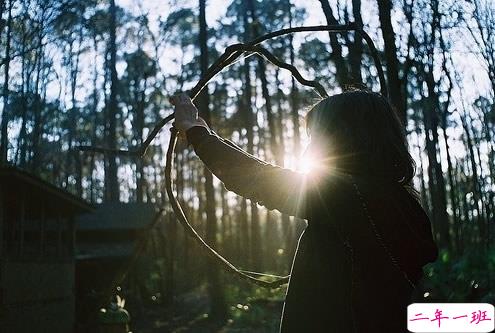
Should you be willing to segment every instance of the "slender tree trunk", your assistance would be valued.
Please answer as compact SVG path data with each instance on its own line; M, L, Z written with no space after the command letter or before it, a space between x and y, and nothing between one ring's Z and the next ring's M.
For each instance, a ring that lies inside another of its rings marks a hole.
M481 190L480 186L476 160L475 159L474 144L471 136L471 132L467 125L467 121L463 116L462 123L466 137L466 141L468 148L469 155L468 155L471 165L471 169L472 175L471 180L474 191L473 192L473 196L474 206L477 213L477 220L479 231L479 237L481 241L485 240L487 236L486 232L486 228L484 218L483 206L482 201Z
M109 60L110 82L110 95L107 108L108 116L108 123L107 144L109 148L114 149L116 148L117 115L118 111L118 103L117 99L118 89L118 79L116 67L117 56L116 33L116 9L115 0L110 0L109 15L110 13L109 28ZM117 172L117 163L115 155L110 154L106 156L108 163L105 174L106 200L112 202L119 202L119 188Z
M77 115L78 111L76 105L76 94L77 80L79 72L79 62L81 50L81 46L83 39L83 29L81 24L78 41L79 42L78 49L75 56L75 61L73 58L73 51L75 40L72 40L69 47L70 61L69 60L70 68L71 103L71 109L68 110L69 115L68 128L68 136L67 140L68 144L68 149L66 159L66 184L69 185L68 177L73 172L72 165L74 164L75 168L74 172L76 183L76 193L81 196L82 192L82 177L81 162L79 153L73 149L74 139L76 135L76 131Z
M21 62L21 119L21 128L19 134L18 144L15 161L22 167L24 167L26 160L26 152L27 148L26 141L26 125L28 121L27 117L28 115L28 108L27 97L29 90L29 81L27 78L31 72L29 69L29 65L25 56L26 52L27 37L26 34L26 22L22 22L21 27L22 40L21 43L21 55L22 53ZM28 14L28 10L25 4L23 4L23 14L27 16Z
M247 144L247 151L252 155L254 151L254 131L255 117L252 106L251 63L250 58L245 58L243 68L244 83L243 98L240 104L239 112L243 112L241 115L243 126L246 130ZM240 253L242 261L245 265L248 265L250 261L250 244L252 244L249 229L248 219L247 200L243 198L241 204L241 210L240 235ZM246 2L243 3L244 12L242 16L244 31L244 40L250 40L251 36L250 32L249 17L249 13ZM250 204L251 220L253 212L256 212L256 205L252 203Z
M5 26L5 20L3 20L3 15L5 11L6 7L6 0L0 0L0 37L2 36L3 30ZM7 24L8 26L8 21Z
M282 214L281 219L282 239L284 243L280 245L284 250L284 254L288 260L289 268L292 263L293 259L293 249L295 249L294 234L295 226L304 221L296 217L292 219L286 214ZM278 102L278 108L277 125L280 145L279 146L279 154L280 165L284 167L285 143L288 138L284 134L284 128L282 119L283 117L283 108L281 104L282 97L280 95L277 100ZM294 127L299 127L299 118L297 100L296 98L290 98L291 114ZM294 145L293 153L293 157L298 158L300 157L300 146L299 129L297 129L297 139L294 138L293 147ZM281 86L281 83L279 79L279 71L277 68L275 77L277 87ZM294 88L295 82L292 82Z
M422 205L425 209L427 212L431 213L430 203L429 202L427 194L426 187L424 179L424 168L422 154L422 149L418 139L417 145L419 160L420 161L419 172L418 177L420 181L420 196ZM418 127L418 125L415 126Z
M215 264L209 262L206 266L208 283L208 290L210 301L210 311L213 318L221 319L225 319L227 315L226 303L225 298L220 280L219 269ZM216 207L213 183L213 178L211 173L206 167L202 167L205 178L206 210L207 219L206 226L206 240L212 247L217 248L217 234ZM201 54L200 59L200 63L202 75L205 75L208 68L208 48L207 44L208 40L207 31L206 17L205 13L206 9L206 0L199 0L200 11L199 20L200 24L199 41ZM207 89L204 89L199 96L199 108L201 117L209 124L211 124L209 105L209 97Z
M77 85L77 81L79 73L79 64L81 52L81 46L83 42L84 35L83 34L83 25L79 29L79 39L78 52L77 50L75 65L71 74L72 78L71 87L71 93L72 107L74 112L78 111L74 116L74 124L77 124L77 119L79 115L79 112L77 108L75 108L76 102L75 93ZM81 156L77 150L73 150L72 155L75 162L75 171L76 193L80 198L82 195L82 177L83 179L82 170L82 165ZM77 135L77 126L74 126L73 130L77 140L79 141L80 139Z
M226 196L227 196L227 194L224 187L221 187L220 196L221 194L221 206L222 210L221 223L221 230L220 234L221 238L221 247L223 252L225 253L229 253L230 248L229 243L229 237L228 230L229 218L230 214Z
M330 43L332 50L330 57L336 68L336 78L338 83L342 87L350 83L348 66L342 54L342 47L338 39L336 34L329 31ZM319 0L323 10L328 25L335 25L339 23L334 16L328 0Z
M448 168L447 173L449 184L449 196L452 212L452 224L455 230L457 224L459 223L457 215L458 207L457 198L456 200L455 192L457 191L455 182L454 181L453 169L452 158L450 154L450 147L448 143L447 128L447 109L446 107L442 115L442 120L441 122L443 137L445 143L447 158L447 164ZM458 254L460 254L459 249L456 241L456 250Z
M242 266L247 266L249 263L250 255L249 251L250 239L249 225L248 221L247 202L246 198L241 198L240 209L239 213L240 217L238 225L238 229L237 233L238 237L237 245L237 249L236 253Z
M446 209L446 197L445 182L443 175L441 164L437 157L439 148L438 131L438 112L437 114L438 100L435 90L435 82L432 76L427 75L426 82L428 89L427 105L423 109L423 118L425 127L426 139L426 147L428 155L429 164L428 166L429 186L432 196L432 206L434 221L439 238L438 240L441 246L448 248L450 245L450 237L448 217Z
M350 74L352 82L355 84L361 85L363 81L361 71L361 67L363 48L363 43L362 39L360 35L354 32L354 38L353 42L349 46L349 56ZM361 15L361 0L352 0L352 6L354 21L357 25L362 26L363 23Z
M10 114L9 92L10 64L11 33L12 19L12 4L13 0L10 0L8 6L7 30L6 35L5 53L4 74L4 81L2 94L3 108L1 123L0 128L1 128L0 137L1 135L0 150L0 164L7 163L8 141L8 126ZM2 1L2 12L4 7L5 3Z
M292 75L291 80L291 91L289 101L290 101L291 119L293 127L293 156L300 160L302 151L301 146L300 124L299 105L299 93L295 79ZM295 249L295 238L294 240L295 229L297 225L301 225L305 222L297 218L291 219L288 215L283 214L281 223L282 232L284 243L283 247L285 251L285 255L288 261L289 267L291 267L293 260L293 256ZM295 60L295 55L293 41L293 36L291 33L290 38L290 61L293 65ZM289 0L289 25L292 26L292 6ZM280 133L280 141L284 142L283 133ZM279 86L279 82L277 82L277 86Z
M94 145L96 145L98 141L97 131L99 125L98 108L98 72L96 60L93 65L93 76L92 80L93 84L93 88L91 108L91 116L93 120L93 125L94 127L92 135L91 142ZM96 188L95 184L96 182L94 173L95 167L95 155L96 154L92 153L90 159L89 174L90 172L90 202L93 203L95 202L97 197L96 193ZM93 39L94 51L96 55L98 52L98 44L96 35L93 35Z
M404 96L402 96L402 88L403 83L399 76L399 61L397 57L397 48L395 42L395 33L391 21L391 12L393 4L391 0L377 0L379 13L379 17L383 39L384 39L384 46L386 65L386 69L389 95L392 103L396 109L401 120L402 124L406 125L407 118L406 111L403 107L404 105Z
M262 96L265 101L265 108L269 130L270 144L270 148L271 154L274 158L277 165L283 165L283 153L281 152L279 142L277 142L277 130L272 108L272 100L268 88L268 82L266 73L267 69L263 58L258 57L258 74L261 82ZM253 269L260 271L263 269L263 256L261 240L261 233L257 208L254 204L254 213L252 213L252 218L251 233L252 237L251 248L252 249L251 254L253 262ZM249 11L253 22L258 22L257 15L257 9L253 0L248 0ZM254 35L260 35L261 33L258 29L258 25L254 25L253 28Z
M427 96L423 97L424 104L422 108L424 126L425 126L426 143L429 165L428 164L429 189L431 193L433 217L433 221L435 226L435 231L438 237L439 246L448 249L451 247L450 236L450 229L447 211L446 187L442 169L441 161L437 160L440 151L438 133L440 104L436 87L436 83L433 70L434 66L434 47L436 43L436 37L440 27L440 16L438 10L438 1L432 1L431 5L432 13L432 18L430 23L431 31L427 34L431 37L425 41L424 48L427 61L416 64L416 67L423 81L420 83L426 83L427 92Z
M32 138L32 159L30 162L30 166L33 173L37 173L40 163L40 147L39 147L42 135L43 128L42 119L42 107L40 89L40 82L43 71L44 61L44 48L43 44L44 22L44 9L42 9L41 16L41 23L39 27L38 40L38 46L36 52L37 65L36 68L36 77L33 95L34 95L34 99L32 107L34 114L34 120Z
M480 147L481 137L474 140L477 141L476 148L476 152L479 165L479 176L478 187L480 198L480 204L482 212L481 216L483 220L484 237L483 239L484 243L483 246L485 250L488 250L490 243L489 241L490 237L490 225L489 221L490 213L490 200L489 198L490 192L487 188L485 180L484 170L482 161L481 156Z
M143 141L144 117L145 99L146 82L144 87L140 89L136 79L136 88L135 90L137 94L136 113L136 123L137 141L138 145L142 145ZM135 163L136 165L136 202L144 202L144 190L145 184L144 167L143 158L137 158Z
M247 135L247 142L248 140L247 150L250 154L254 154L254 129L256 121L256 116L252 109L252 104L251 102L252 94L250 66L250 59L246 57L244 67L246 79L246 92L245 124ZM253 248L259 241L258 230L259 232L259 222L258 209L256 203L250 200L251 226L251 240L249 249L249 253L253 253ZM245 11L243 15L244 35L245 41L250 40L252 36L251 31L251 27L248 20L251 11L249 7L250 5L248 1L247 4L245 2ZM255 265L257 259L251 256L251 262Z
M185 201L184 196L185 185L184 174L185 176L184 167L185 165L189 165L189 161L185 161L185 157L183 153L178 154L177 171L177 179L176 183L177 189L177 198L184 209L186 216L189 216L189 208ZM190 250L192 245L191 238L184 231L183 236L184 236L181 242L183 250L182 257L182 261L185 273L189 276L190 270L190 255L191 251ZM166 195L164 192L164 198Z
M461 193L465 193L464 190L464 185L462 180L460 176L459 176L461 171L460 162L455 164L455 181L457 185L457 191L455 194L456 200L459 205L459 209L458 222L455 226L454 230L454 234L456 245L457 251L460 256L463 252L464 248L464 244L463 239L464 241L466 235L463 231L463 226L467 218L466 213L467 215L467 207L468 206L464 205L465 201L465 195L461 195Z
M176 275L175 270L176 248L177 232L177 226L178 222L172 214L167 216L167 227L165 230L159 229L158 232L162 235L163 244L168 244L168 256L166 264L167 268L165 274L166 272L166 283L165 287L166 291L165 295L166 299L166 304L172 305L174 299L176 287L175 278Z

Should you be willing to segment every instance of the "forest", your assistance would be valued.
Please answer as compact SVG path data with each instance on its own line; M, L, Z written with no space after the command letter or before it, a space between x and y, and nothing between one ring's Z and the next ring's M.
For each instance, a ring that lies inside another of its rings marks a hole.
M157 123L174 112L168 97L193 88L229 45L249 41L272 31L299 26L356 24L371 37L385 75L389 98L406 130L409 151L416 162L415 188L432 224L432 230L441 254L437 261L425 267L425 277L416 293L419 302L495 302L495 65L495 3L491 0L176 0L157 1L129 0L0 0L0 163L20 168L97 206L109 203L149 203L158 211L156 219L142 232L132 254L123 263L120 270L107 272L114 281L111 294L125 298L133 332L277 332L286 288L266 289L236 278L214 263L178 223L165 189L165 163L171 123L163 126L142 156L110 153L89 147L129 150L141 147ZM301 171L307 166L301 155L309 140L303 115L321 98L316 90L301 84L290 72L269 62L263 54L247 52L215 76L194 101L200 114L215 132L266 162ZM198 158L184 136L179 136L172 171L173 189L192 226L208 244L242 271L263 273L266 281L289 274L298 240L306 225L304 220L270 210L227 190ZM354 88L366 88L380 93L380 80L372 49L356 31L318 31L289 34L264 41L261 45L275 57L297 68L304 78L320 82L329 95ZM96 314L106 302L91 310Z

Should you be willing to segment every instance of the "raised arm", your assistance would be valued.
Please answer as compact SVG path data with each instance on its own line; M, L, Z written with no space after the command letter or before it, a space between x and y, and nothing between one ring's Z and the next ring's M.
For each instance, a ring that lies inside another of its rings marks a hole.
M264 162L247 153L230 141L223 139L214 133L198 115L198 111L187 95L181 94L170 99L171 103L175 105L175 125L181 133L186 133L187 138L194 148L196 153L212 173L218 177L224 184L226 188L244 197L252 200L271 209L275 209L293 216L308 218L307 195L313 184L305 174L297 172Z
M305 174L264 162L249 154L228 140L223 139L207 128L202 126L194 126L186 131L188 142L192 144L196 153L212 173L222 181L227 189L256 202L270 209L276 209L289 215L307 218L306 195L308 189L311 185Z

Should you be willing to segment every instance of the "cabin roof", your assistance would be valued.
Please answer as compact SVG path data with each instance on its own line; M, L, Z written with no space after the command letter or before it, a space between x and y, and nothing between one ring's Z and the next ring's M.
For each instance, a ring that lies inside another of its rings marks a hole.
M26 214L34 218L41 214L42 208L44 209L43 214L48 218L58 216L70 216L93 211L92 206L82 199L26 171L14 166L0 166L0 186L3 191L3 201L5 209L18 210L23 198L26 205Z
M76 260L107 259L116 259L130 257L133 252L139 237L139 231L149 227L153 221L156 214L155 206L151 203L124 203L114 202L96 205L96 210L92 213L79 216L76 220L77 231L76 256Z
M77 230L83 231L126 230L136 230L146 228L152 221L156 212L155 206L151 203L127 203L116 202L112 203L106 203L97 205L95 211L89 214L80 215L76 220Z
M76 247L76 259L79 260L95 259L108 258L123 258L130 257L134 251L135 241L122 241L120 242L105 243L83 242L77 242Z

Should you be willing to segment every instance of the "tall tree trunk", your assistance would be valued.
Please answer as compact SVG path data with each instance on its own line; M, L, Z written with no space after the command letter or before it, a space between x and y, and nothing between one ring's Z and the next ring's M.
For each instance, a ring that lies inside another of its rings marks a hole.
M420 161L418 179L419 177L420 183L420 195L421 203L425 210L430 213L431 211L430 205L427 194L426 187L424 179L424 168L422 154L422 149L418 139L417 145L419 160ZM418 125L415 126L418 127Z
M72 166L74 162L75 169L74 172L76 184L76 193L81 196L82 192L82 177L80 156L77 150L73 150L73 146L76 133L77 116L78 111L76 107L76 94L77 80L79 72L79 62L81 51L81 46L83 39L83 27L82 24L79 30L78 47L75 57L75 62L73 56L74 40L71 41L69 49L70 59L70 75L71 97L71 109L69 110L68 135L68 149L66 159L66 184L69 185L68 178L73 171Z
M72 169L73 159L74 155L72 151L74 132L75 114L75 88L76 80L72 76L74 71L70 70L71 78L71 100L72 104L71 107L68 111L68 116L67 132L68 130L67 139L68 149L66 154L65 175L65 187L69 189L69 178L72 173ZM73 65L73 56L74 40L71 40L69 44L69 56L70 58L68 62L71 69Z
M81 46L83 42L84 35L83 34L83 26L81 25L79 32L79 42L78 49L76 57L75 65L72 72L71 92L72 96L71 97L73 110L76 103L75 92L76 90L79 71L79 64L81 52ZM77 150L74 150L72 155L75 162L75 169L76 194L81 197L82 195L82 165L81 156ZM76 136L76 140L81 140L77 135L77 125L74 128L74 135ZM74 116L75 119L74 124L77 124L77 120L79 115L79 111ZM72 111L78 111L77 107L76 109Z
M177 226L178 222L173 214L171 214L166 216L166 228L158 228L157 232L162 236L161 237L163 244L168 244L168 254L166 264L166 268L165 275L166 273L165 284L165 301L167 305L173 305L174 297L176 293L175 272L176 248L177 232Z
M466 136L466 141L468 148L469 156L468 154L469 161L471 165L471 169L472 175L471 180L473 188L473 196L474 206L477 213L477 220L479 231L479 237L481 241L484 241L487 237L485 224L481 191L480 185L479 181L480 181L477 168L478 168L475 158L474 146L470 130L467 124L467 119L464 117L462 117L462 125L464 129Z
M380 24L384 43L388 89L391 101L393 105L396 109L403 125L406 125L407 117L405 108L403 108L405 96L402 96L402 85L404 84L399 77L399 61L397 57L397 48L395 42L395 33L391 21L391 12L393 4L391 0L377 0Z
M424 43L425 55L428 60L425 62L420 61L415 65L418 71L427 88L426 92L427 96L423 97L424 104L422 108L424 127L425 125L426 147L429 163L428 167L429 185L429 189L431 193L433 218L433 222L438 239L439 246L450 250L451 243L450 240L450 229L447 211L446 188L441 163L438 159L440 149L438 133L439 125L439 114L440 106L438 94L436 90L436 83L433 70L434 66L435 47L437 33L440 28L440 15L438 9L438 1L431 1L432 18L430 24L431 30L430 38Z
M349 46L349 56L350 74L352 82L355 84L361 85L363 81L361 71L361 67L363 48L363 42L361 37L358 33L354 33L354 38L353 42ZM352 0L352 9L353 13L354 21L357 25L362 26L363 24L361 13L361 0Z
M246 92L245 124L248 144L247 146L247 150L250 154L254 154L254 129L256 121L255 112L252 111L252 105L251 100L252 96L251 85L250 59L246 57L244 67L246 79ZM251 226L251 232L250 253L253 253L253 248L259 241L259 237L257 233L259 230L259 222L258 209L256 203L250 200ZM249 7L250 3L244 3L245 9L243 16L244 34L244 38L246 41L250 40L252 36L251 31L251 27L249 21L249 16L251 11ZM256 258L251 256L251 261L254 265Z
M332 50L330 57L336 68L336 78L338 83L342 87L350 83L348 65L347 63L342 55L342 47L335 33L329 32L330 43ZM338 23L337 19L334 17L333 12L328 0L319 0L323 10L328 25L337 25Z
M431 77L427 77L426 81L428 88L427 106L423 108L423 118L425 127L426 141L426 147L429 163L428 167L429 185L429 189L431 192L433 217L440 246L448 249L450 245L449 221L446 209L446 197L445 182L443 175L441 164L437 157L439 149L438 130L438 112L437 114L438 100L435 90L435 83L431 74Z
M98 91L98 72L96 60L93 65L93 76L92 80L93 84L93 88L91 108L91 116L93 120L93 125L94 127L92 135L91 142L93 145L97 145L98 139L97 130L99 125L98 108L98 100L99 96ZM90 159L89 174L90 172L90 203L96 202L97 196L95 192L97 190L95 185L96 181L94 173L95 167L95 162L96 158L94 153L92 153ZM93 34L93 39L94 51L96 55L98 52L98 47L97 36Z
M291 119L293 127L293 156L300 160L302 151L301 146L300 124L299 105L299 91L298 91L295 78L291 75L291 89L289 101L290 101ZM283 213L281 223L282 232L284 243L283 247L285 251L285 255L288 261L289 267L291 267L293 260L293 254L295 250L294 242L295 227L304 223L305 222L297 218L292 219L287 215ZM290 61L293 65L295 60L295 55L293 41L293 34L289 35L290 41ZM291 28L293 24L292 7L290 0L288 1L289 7L289 25ZM280 142L284 142L283 133L280 133ZM278 75L277 76L277 86L279 86Z
M243 126L246 130L247 146L247 151L252 155L254 151L254 133L255 115L252 108L251 62L250 58L245 58L243 66L244 87L243 94L239 109L239 112L242 112L241 117ZM241 246L240 253L242 261L245 265L248 265L250 261L250 243L251 245L248 220L247 200L243 198L241 204L240 236L239 242ZM244 12L242 14L242 19L244 31L244 40L248 41L251 37L249 19L249 11L245 1L243 5ZM256 204L251 202L250 204L251 220L253 216L253 213L257 213L257 209Z
M5 27L6 20L3 20L3 15L5 11L6 7L6 0L0 0L0 36L2 35L4 27ZM7 24L8 26L8 21Z
M237 236L237 242L236 253L240 263L243 266L247 266L249 263L250 255L249 251L250 239L249 225L248 221L247 202L246 198L241 198L240 208L239 215L240 216L238 225Z
M225 319L227 315L226 303L220 279L218 266L210 262L207 266L208 291L210 300L210 311L213 318L221 319ZM216 207L213 183L213 177L210 171L206 167L202 167L205 178L206 210L207 219L206 226L206 240L213 248L217 248L217 243L216 239L217 235ZM202 75L205 75L208 68L208 48L207 43L208 39L207 32L207 27L205 14L206 8L206 0L199 0L200 12L199 17L200 28L199 35L200 53L201 51L200 62ZM209 124L211 123L209 105L209 99L208 90L204 89L201 93L198 100L199 109L201 117Z
M283 165L283 154L281 154L279 145L277 141L277 132L272 107L272 100L268 88L268 84L266 72L266 66L263 58L258 57L258 74L260 78L262 91L262 96L265 101L265 108L269 130L271 155L275 158L276 164ZM253 269L260 271L263 269L263 254L261 240L261 234L258 211L255 203L252 208L251 235L251 256L253 264ZM261 33L258 28L257 9L253 0L248 0L248 6L251 16L252 22L256 23L251 27L255 36L262 34Z
M37 174L40 163L40 147L39 147L41 139L43 126L42 121L42 107L40 89L40 82L43 70L44 62L44 48L43 43L44 21L44 9L42 9L41 16L41 23L39 27L38 42L38 46L36 52L37 65L36 68L36 77L33 95L34 95L34 99L32 107L32 111L34 112L34 119L31 150L32 154L32 159L30 162L31 171Z
M458 205L455 194L456 190L457 191L455 182L454 181L453 169L452 158L450 154L450 147L448 143L447 128L447 113L445 110L442 116L442 123L441 121L442 126L443 138L445 143L447 158L448 173L447 173L449 184L450 189L449 190L449 196L452 212L452 225L455 227L459 223L457 215ZM455 247L459 254L459 248Z
M229 228L229 222L230 214L229 207L227 201L227 197L226 199L227 194L224 187L221 187L220 195L221 197L221 208L222 212L221 221L221 230L220 234L221 238L221 248L224 253L229 253L230 247L229 242L230 244L230 237L228 232Z
M144 119L145 98L146 82L143 88L139 88L138 80L136 80L136 87L135 91L137 95L136 112L136 141L138 145L142 145L143 141ZM137 158L135 163L136 165L136 202L144 202L144 190L145 184L144 167L143 158Z
M27 97L29 90L30 82L27 78L31 76L27 73L30 72L26 57L26 46L27 42L26 26L27 22L22 22L21 27L22 40L21 43L21 55L22 53L21 62L21 126L19 134L18 145L15 156L15 162L23 168L26 162L26 153L27 149L26 144L26 128L28 120L27 118L28 114L28 108ZM23 3L23 15L28 15L28 11L27 6Z
M5 55L4 72L4 76L2 96L3 106L2 117L2 121L0 126L1 130L0 134L1 138L0 145L0 164L7 163L7 159L8 145L9 144L7 128L9 123L10 111L9 95L10 65L10 47L12 24L12 0L10 0L9 5L7 23L7 34L5 42ZM2 2L2 9L5 4Z
M446 77L447 77L449 85L446 93L447 97L446 101L444 102L440 111L440 119L441 117L440 125L442 129L443 137L445 144L447 159L447 173L449 185L449 196L452 212L452 222L454 238L453 246L458 255L461 255L457 234L456 235L457 226L460 222L457 214L458 208L458 204L455 192L457 191L454 179L452 159L450 152L450 147L448 141L447 129L448 125L448 111L450 104L453 85L452 79L447 64L447 58L446 54L448 50L444 40L441 28L439 30L439 36L440 46L442 50L443 57L442 62L442 68Z
M110 0L109 15L110 13L109 28L109 60L110 82L110 95L107 108L108 116L108 123L107 144L109 148L114 149L116 148L117 114L118 112L118 103L117 99L118 89L118 79L116 67L117 56L116 33L116 9L115 0ZM118 181L116 156L112 154L105 155L108 163L105 172L106 200L112 202L119 202L119 186Z
M13 0L10 0L8 6L7 30L6 35L5 53L4 74L4 81L2 94L3 108L0 130L1 139L0 144L0 164L7 163L8 141L8 126L10 114L9 91L10 50L11 46L11 37L12 15L12 6ZM2 1L2 9L5 4Z

